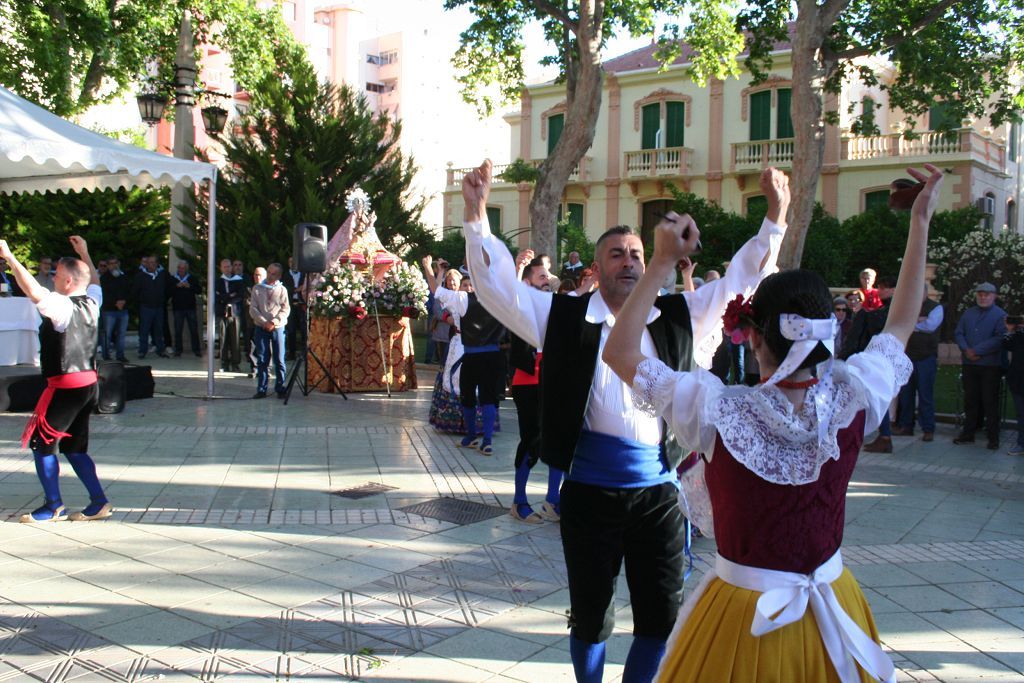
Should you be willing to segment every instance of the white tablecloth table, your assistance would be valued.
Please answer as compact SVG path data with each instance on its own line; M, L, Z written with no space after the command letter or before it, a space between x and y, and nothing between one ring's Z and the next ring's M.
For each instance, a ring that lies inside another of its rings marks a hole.
M22 297L0 297L0 366L9 366L21 364L39 365L39 348L38 329L41 322L41 318L35 306L29 299Z

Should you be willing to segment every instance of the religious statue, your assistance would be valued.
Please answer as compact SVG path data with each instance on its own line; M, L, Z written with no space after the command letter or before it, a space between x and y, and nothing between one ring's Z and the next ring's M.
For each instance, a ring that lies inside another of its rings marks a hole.
M328 244L327 263L351 263L361 270L372 269L374 281L379 281L392 266L400 261L398 257L386 250L379 238L375 229L376 214L371 210L369 197L361 188L355 187L346 196L346 206L350 212L348 217Z

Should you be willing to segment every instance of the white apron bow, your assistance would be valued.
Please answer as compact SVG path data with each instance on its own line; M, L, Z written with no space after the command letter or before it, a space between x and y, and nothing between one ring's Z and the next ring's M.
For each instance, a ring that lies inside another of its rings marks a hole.
M842 683L856 683L860 681L857 664L875 679L888 683L895 680L895 668L889 657L850 617L840 605L831 585L842 573L843 565L839 550L831 558L809 575L745 566L730 561L718 555L716 559L715 572L720 579L737 587L762 593L757 602L751 633L755 636L760 636L802 619L809 602L825 647Z

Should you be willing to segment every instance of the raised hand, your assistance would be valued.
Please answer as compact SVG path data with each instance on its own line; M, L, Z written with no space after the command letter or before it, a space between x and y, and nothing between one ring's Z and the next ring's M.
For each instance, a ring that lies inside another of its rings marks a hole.
M433 260L432 256L426 255L421 259L421 263L424 269L428 270L428 271L432 269Z
M767 201L768 209L766 217L777 225L784 226L790 200L789 178L781 171L773 167L764 169L759 179L759 186Z
M13 259L13 255L11 250L6 240L0 240L0 258L9 261Z
M685 277L692 277L698 263L685 256L684 258L677 263L677 267L682 275Z
M75 252L80 256L88 253L87 243L86 243L85 239L78 235L74 235L69 238L69 240Z
M462 190L465 207L464 218L466 222L474 222L481 221L486 214L486 204L492 180L492 164L489 159L485 159L480 166L465 174L462 183Z
M654 258L668 260L675 264L687 257L696 249L699 241L700 233L695 221L687 214L680 215L674 212L668 212L655 228L655 235Z
M912 209L912 216L926 222L930 220L936 208L944 178L942 170L931 164L925 164L924 168L928 171L928 175L914 168L908 168L907 172L915 179L926 184L915 199Z
M516 265L517 271L520 271L534 259L535 255L534 251L531 249L525 249L520 251L516 259Z

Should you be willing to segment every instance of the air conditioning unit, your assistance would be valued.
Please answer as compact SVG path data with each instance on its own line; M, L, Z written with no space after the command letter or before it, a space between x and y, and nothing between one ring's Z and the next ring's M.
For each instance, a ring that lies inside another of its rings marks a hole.
M990 196L985 196L977 199L976 201L976 205L980 212L991 217L995 214L995 199Z

